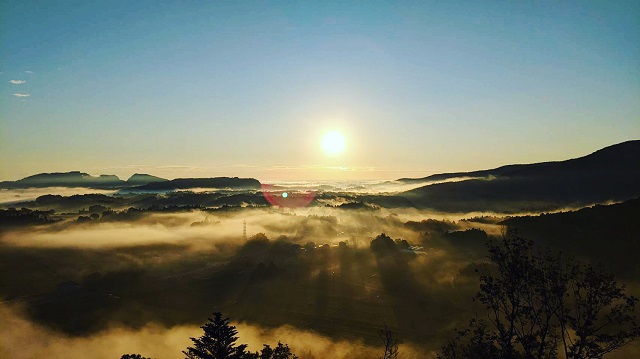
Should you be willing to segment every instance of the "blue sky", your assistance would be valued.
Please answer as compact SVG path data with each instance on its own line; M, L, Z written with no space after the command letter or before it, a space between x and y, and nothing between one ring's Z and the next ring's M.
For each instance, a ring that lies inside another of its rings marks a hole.
M194 176L252 176L264 180L335 179L389 179L442 172L489 168L504 164L566 159L584 155L608 145L640 137L640 1L442 2L417 1L373 2L39 1L8 1L0 5L0 179L15 179L38 172L80 170L92 173L112 173L125 177L135 172L146 172L172 178ZM343 131L348 145L343 156L325 157L319 145L322 134L332 130Z

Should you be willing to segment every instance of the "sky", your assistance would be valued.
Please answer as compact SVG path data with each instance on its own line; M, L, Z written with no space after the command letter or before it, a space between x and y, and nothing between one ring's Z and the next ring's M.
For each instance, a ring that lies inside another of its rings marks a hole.
M36 173L78 170L94 174L109 173L126 178L135 172L153 174L167 178L229 176L254 177L263 180L362 180L428 176L433 173L484 169L512 163L527 163L575 158L619 142L640 138L640 1L397 1L276 1L5 1L0 2L0 180L14 180ZM322 135L333 130L344 134L345 151L330 157L321 148Z

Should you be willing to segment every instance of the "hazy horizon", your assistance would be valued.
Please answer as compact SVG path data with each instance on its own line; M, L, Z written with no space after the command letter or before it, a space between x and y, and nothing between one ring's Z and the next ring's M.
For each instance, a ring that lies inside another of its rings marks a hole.
M468 172L491 169L506 165L562 161L586 156L603 148L597 148L587 153L568 158L552 158L544 159L534 162L521 162L504 163L491 167L480 167L452 170L384 170L371 167L370 168L310 165L297 167L293 166L276 166L268 167L241 165L227 167L219 166L204 167L176 165L172 166L158 166L132 165L124 167L105 168L102 170L94 168L94 173L80 169L75 169L44 171L30 173L23 176L11 178L0 178L0 181L6 180L10 181L41 173L61 173L75 171L83 172L93 176L106 175L116 175L123 181L135 174L147 174L164 178L170 180L180 178L219 177L248 177L257 179L262 182L275 183L316 182L361 182L391 181L403 178L420 178L435 174L462 172ZM615 144L611 144L604 147L608 147Z
M292 4L256 2L237 3L131 2L39 1L7 1L0 3L0 128L0 179L16 179L36 173L77 170L94 173L126 174L145 171L163 177L248 176L269 180L328 179L390 179L434 173L491 168L510 163L529 163L580 157L605 146L640 137L640 82L637 77L640 54L640 5L635 2L544 2L527 4L398 2ZM333 149L322 148L322 136L337 131L344 139Z
M391 181L403 178L418 178L449 171L409 170L384 170L374 169L342 168L314 166L283 168L284 166L276 166L269 168L248 169L244 166L232 167L227 169L185 166L168 166L171 168L166 170L164 166L155 167L149 166L135 166L136 170L126 169L117 169L105 168L104 170L96 169L89 171L83 169L73 168L62 170L39 171L9 178L0 178L0 181L14 181L33 175L43 173L65 173L76 171L86 173L92 176L107 175L116 175L123 181L135 174L147 174L171 180L181 178L237 177L254 178L262 182L276 183L295 182L360 182Z

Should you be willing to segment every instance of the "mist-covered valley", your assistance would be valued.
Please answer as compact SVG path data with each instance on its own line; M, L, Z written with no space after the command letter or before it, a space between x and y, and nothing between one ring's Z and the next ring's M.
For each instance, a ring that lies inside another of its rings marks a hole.
M56 195L43 194L47 189L3 189L6 201L0 213L0 294L6 325L2 325L3 355L12 357L20 352L25 357L75 357L90 349L93 357L114 358L130 351L157 358L176 358L189 343L188 337L198 335L199 327L213 311L221 311L236 323L242 340L255 351L264 343L286 342L300 358L369 358L380 354L379 329L386 325L400 338L402 358L435 357L442 345L483 308L471 299L478 290L478 275L474 270L487 264L487 240L499 240L508 228L517 228L540 247L548 246L615 273L637 296L640 285L637 233L638 199L581 208L554 207L551 212L447 212L415 207L401 195L407 188L407 183L389 181L347 184L308 183L276 184L258 189L205 189L158 191L126 190L96 191L68 188ZM637 346L629 345L619 355L639 352Z
M43 1L1 0L0 5L0 359L81 358L116 359L618 359L640 357L640 1L155 1Z

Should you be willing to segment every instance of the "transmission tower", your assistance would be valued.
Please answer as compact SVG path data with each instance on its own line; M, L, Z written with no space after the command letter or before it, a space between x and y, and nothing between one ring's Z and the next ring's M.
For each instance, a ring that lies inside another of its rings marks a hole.
M244 220L243 223L243 240L246 241L247 241L247 227L246 220Z

